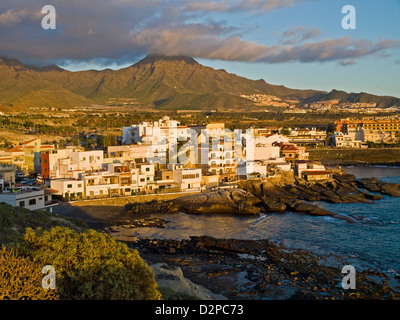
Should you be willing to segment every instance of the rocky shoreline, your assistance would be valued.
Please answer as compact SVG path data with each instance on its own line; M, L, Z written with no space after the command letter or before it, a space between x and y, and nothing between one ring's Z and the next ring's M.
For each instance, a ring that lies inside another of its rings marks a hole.
M266 240L217 239L212 237L202 236L192 237L188 240L133 239L127 244L131 247L137 249L146 260L156 264L163 263L173 268L180 268L185 276L195 283L207 288L218 300L222 296L230 300L260 299L283 300L315 300L330 299L334 300L361 299L400 299L400 292L390 287L389 282L394 281L385 274L369 270L357 271L357 290L344 290L341 286L342 275L341 268L348 263L339 256L320 257L306 250L297 249L292 251L280 245Z
M365 178L358 180L353 175L343 173L334 175L332 179L320 182L308 182L296 179L294 183L288 184L273 183L269 181L257 180L240 181L237 188L221 189L183 196L172 200L162 201L155 200L145 203L134 203L125 206L125 211L114 219L112 225L129 224L133 218L138 219L156 213L160 215L178 212L183 212L191 214L225 214L257 216L261 213L283 213L287 211L299 214L306 214L314 216L330 216L337 219L342 219L353 224L357 218L341 215L321 208L314 202L321 201L332 203L370 203L382 199L382 195L388 195L394 197L400 197L399 184L383 182L376 178ZM140 221L133 221L133 223L140 223Z
M168 214L180 212L191 214L226 214L258 217L262 214L268 214L289 212L319 216L328 216L354 223L360 218L356 216L343 216L323 209L314 204L315 200L336 203L370 203L381 200L383 195L400 197L399 184L386 183L374 178L355 179L353 175L341 173L335 175L328 181L310 183L298 180L291 184L283 184L253 180L241 182L237 188L223 189L183 196L172 200L162 201L155 200L145 203L125 205L125 211L113 219L106 231L138 250L145 260L151 265L163 266L161 278L165 277L165 269L174 269L175 275L166 276L170 280L176 280L174 286L182 288L182 275L197 285L208 290L206 296L210 299L274 299L278 300L293 299L299 300L308 299L400 299L399 278L371 270L357 271L357 291L343 290L340 285L342 277L341 268L347 264L343 257L333 255L321 257L306 250L293 250L267 240L254 240L220 239L204 236L178 240L137 238L131 235L136 228L165 228ZM190 291L195 284L183 287L189 288L187 293L195 296L198 289ZM127 236L119 237L121 231Z

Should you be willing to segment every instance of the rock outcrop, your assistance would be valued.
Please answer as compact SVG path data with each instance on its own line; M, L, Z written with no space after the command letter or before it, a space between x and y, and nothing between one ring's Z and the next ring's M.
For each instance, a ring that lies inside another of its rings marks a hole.
M383 182L376 178L372 177L373 178L363 178L358 181L357 184L360 188L363 188L371 192L376 192L380 193L384 195L388 195L392 197L400 197L400 192L399 190L400 184Z
M155 275L155 279L161 290L165 288L171 289L179 294L183 294L194 297L198 299L205 300L226 300L226 298L222 295L214 293L202 286L194 283L188 279L184 277L181 267L172 266L168 265L162 262L150 265Z
M242 215L255 215L260 213L261 209L258 205L262 203L261 200L250 193L240 189L230 188L232 189L222 189L185 196L172 200L173 204L174 210L179 211L183 211L187 213L199 214L212 213L228 213Z

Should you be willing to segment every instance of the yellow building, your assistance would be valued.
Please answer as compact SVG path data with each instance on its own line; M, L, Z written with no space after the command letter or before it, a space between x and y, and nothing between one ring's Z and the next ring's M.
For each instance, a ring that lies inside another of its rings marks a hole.
M14 159L18 159L19 162L24 161L24 169L30 172L34 172L41 173L41 154L42 152L54 150L54 145L42 145L41 139L32 139L32 140L25 142L6 151Z

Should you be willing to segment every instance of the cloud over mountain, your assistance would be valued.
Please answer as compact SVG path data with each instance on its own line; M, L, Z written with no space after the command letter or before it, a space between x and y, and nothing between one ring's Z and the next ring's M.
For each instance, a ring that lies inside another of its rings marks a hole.
M236 61L275 63L298 62L302 63L336 61L342 65L347 65L359 58L376 54L387 54L387 50L399 46L399 41L392 39L383 39L376 41L352 38L348 36L337 38L321 38L323 32L317 28L294 27L282 33L280 40L274 46L253 40L248 40L245 29L224 20L216 14L245 13L250 17L261 14L267 14L271 11L295 6L313 0L268 0L196 1L174 0L169 1L153 0L144 1L138 0L71 0L67 1L55 0L51 1L57 11L57 29L45 31L41 27L41 8L49 2L44 0L33 1L21 0L3 0L0 4L0 56L16 57L25 60L44 61L52 63L59 63L67 60L84 61L99 59L106 64L117 61L122 64L142 56L148 52L166 55L185 55L202 58Z

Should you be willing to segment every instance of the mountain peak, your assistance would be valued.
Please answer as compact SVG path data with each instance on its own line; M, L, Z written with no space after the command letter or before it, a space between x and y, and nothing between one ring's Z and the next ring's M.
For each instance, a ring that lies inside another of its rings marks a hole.
M143 59L138 62L138 64L142 64L151 63L151 64L159 62L184 62L187 64L198 64L198 62L194 59L190 57L182 55L170 55L172 56L165 55L153 54L149 54Z
M22 66L22 62L17 59L8 58L4 57L0 57L0 65L5 65L10 67L13 66Z

